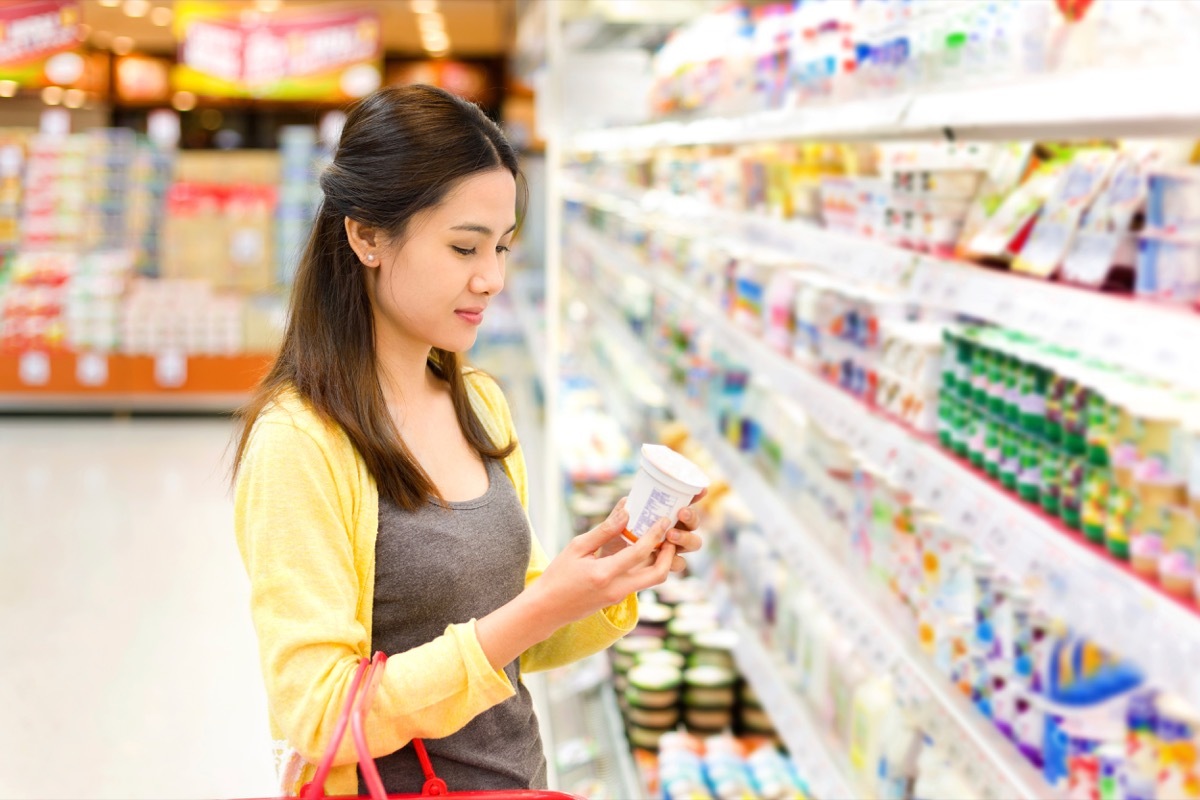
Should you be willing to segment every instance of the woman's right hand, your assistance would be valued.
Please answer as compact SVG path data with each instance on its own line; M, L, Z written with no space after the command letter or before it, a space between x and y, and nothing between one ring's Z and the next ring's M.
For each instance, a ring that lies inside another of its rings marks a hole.
M587 617L599 610L620 602L627 596L661 584L668 578L677 548L665 540L672 523L669 518L662 518L635 544L605 555L601 554L607 544L621 537L630 517L621 501L605 521L590 531L574 538L550 564L539 578L530 584L529 590L537 593L542 606L558 618L556 628Z

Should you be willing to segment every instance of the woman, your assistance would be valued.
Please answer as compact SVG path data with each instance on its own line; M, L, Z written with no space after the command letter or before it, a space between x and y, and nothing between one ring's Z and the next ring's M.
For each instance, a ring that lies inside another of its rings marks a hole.
M628 520L623 500L602 525L579 537L550 562L528 528L526 469L504 396L492 379L463 367L460 354L472 347L488 305L504 286L505 257L517 226L517 156L497 126L476 107L440 90L417 86L383 89L364 100L349 114L333 161L321 177L324 199L298 269L282 351L242 417L236 464L235 520L239 545L251 582L251 602L284 789L295 793L325 750L359 659L381 649L389 654L386 673L367 721L368 738L388 792L419 792L424 780L409 741L424 737L435 767L453 790L542 788L546 771L537 726L520 672L558 667L601 650L632 629L637 617L636 595L684 566L679 554L697 549L696 510L686 509L676 530L664 520L637 545L625 546L619 535ZM352 743L346 737L326 789L332 795L360 792Z

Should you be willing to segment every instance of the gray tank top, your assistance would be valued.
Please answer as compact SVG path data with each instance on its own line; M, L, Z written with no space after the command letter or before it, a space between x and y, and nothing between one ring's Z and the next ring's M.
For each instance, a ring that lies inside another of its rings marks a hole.
M416 512L407 512L380 497L372 628L372 652L401 653L426 643L443 634L448 625L481 618L516 597L522 591L531 553L531 532L520 500L500 461L487 460L489 487L483 496L471 501L443 503L432 499ZM514 661L503 670L517 691L514 696L479 715L458 732L443 739L425 741L434 769L453 791L546 788L546 762L530 694L520 681L519 661ZM388 793L420 793L425 780L412 746L408 746L376 762ZM368 794L360 776L359 794Z

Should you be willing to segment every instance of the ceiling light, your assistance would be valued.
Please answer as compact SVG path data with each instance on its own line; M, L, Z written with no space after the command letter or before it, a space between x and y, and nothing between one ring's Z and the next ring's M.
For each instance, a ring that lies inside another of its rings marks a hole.
M173 18L173 12L171 8L164 6L157 6L150 13L150 18L152 23L157 26L164 27L170 24Z
M436 12L438 8L437 0L411 0L410 6L413 12L417 14L427 14Z
M125 36L117 36L112 41L111 48L114 53L118 55L126 55L133 51L134 45L134 41L131 37Z
M184 91L180 91L175 93L172 99L172 104L175 109L179 111L189 111L195 108L197 103L196 95L190 92Z
M64 90L58 86L46 86L41 93L42 100L46 105L55 106L59 105L63 99Z
M282 5L282 0L256 0L255 6L259 12L266 14L270 14L279 10Z
M119 6L122 0L99 0L99 6L107 8L115 8Z
M132 18L138 18L146 16L150 9L151 4L149 0L124 0L122 8L123 12L128 16Z
M423 15L418 18L418 26L422 32L435 31L440 31L445 29L444 18L438 14L430 14L428 15Z
M69 89L64 93L63 100L63 105L72 109L77 109L82 107L86 98L86 94L83 90L77 89Z
M0 97L4 97L6 98L15 96L20 85L15 81L11 80L0 80Z

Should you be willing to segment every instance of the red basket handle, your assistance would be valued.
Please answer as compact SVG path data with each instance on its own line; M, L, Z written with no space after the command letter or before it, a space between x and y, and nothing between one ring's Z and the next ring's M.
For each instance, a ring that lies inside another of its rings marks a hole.
M372 800L387 800L387 794L367 742L365 732L365 719L383 675L387 656L382 652L377 652L372 660L362 658L356 670L345 705L340 715L330 742L312 781L303 787L300 796L306 800L321 800L325 799L324 786L348 724L350 725L361 772ZM411 740L426 779L422 791L422 796L442 797L448 794L447 784L435 774L423 741L419 738Z
M305 785L301 791L301 797L307 800L322 800L325 796L324 787L338 749L344 736L354 702L365 674L372 663L367 659L361 658L352 681L347 700L339 716L333 735L312 781Z

